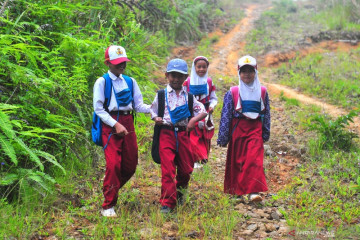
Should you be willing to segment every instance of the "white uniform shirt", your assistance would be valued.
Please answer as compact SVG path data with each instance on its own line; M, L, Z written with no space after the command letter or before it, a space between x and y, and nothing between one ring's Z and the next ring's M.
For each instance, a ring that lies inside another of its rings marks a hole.
M215 90L211 91L211 92L209 96L209 104L210 102L209 107L210 107L214 109L218 102L218 99L216 95ZM204 94L200 96L196 96L197 101L198 100L201 100L207 97L207 96L208 95Z
M167 95L170 111L174 110L176 107L184 105L186 100L188 100L188 94L184 87L181 91L179 95L176 94L175 90L170 87L168 84L167 89ZM196 100L195 96L194 98L193 105L194 116L196 116L201 113L207 113L205 109L203 104ZM151 106L150 111L152 118L152 119L158 116L158 95L156 95L154 100ZM172 124L166 101L166 96L165 98L165 105L163 121L165 125L172 125ZM176 123L176 126L187 126L188 122L187 118L183 120ZM185 99L184 94L185 92L186 99Z
M106 112L103 106L105 99L104 86L105 88L105 80L102 76L96 80L94 85L93 92L93 105L95 113L97 114L104 123L112 127L116 124L116 120L112 118L108 112ZM132 103L126 106L122 106L118 107L114 93L114 92L119 92L129 87L128 86L125 80L121 75L117 78L112 72L108 71L109 75L112 80L113 90L111 91L111 95L110 104L108 108L109 111L129 111L133 110ZM133 82L133 95L135 111L137 112L148 113L150 112L150 105L144 104L142 95L138 85L135 79L131 78Z

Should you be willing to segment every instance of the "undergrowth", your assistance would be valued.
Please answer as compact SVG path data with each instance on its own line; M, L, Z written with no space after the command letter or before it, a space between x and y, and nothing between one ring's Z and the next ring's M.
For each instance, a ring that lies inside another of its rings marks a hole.
M319 110L311 106L306 106L300 105L302 111L297 114L292 120L298 124L303 130L314 131L307 140L307 155L306 160L301 163L298 168L298 174L292 179L292 183L288 185L274 197L275 201L285 201L286 210L284 214L288 224L296 228L296 232L307 232L305 238L310 239L316 238L321 234L326 233L337 239L344 237L355 237L360 233L360 229L357 223L360 216L360 211L358 207L358 203L360 199L360 170L360 148L359 141L349 139L349 141L344 141L344 138L355 137L347 128L347 123L353 118L355 113L352 112L345 116L340 116L334 120L315 113ZM286 111L290 111L294 106L289 105ZM285 96L280 98L284 101L289 101ZM322 124L318 125L319 118Z

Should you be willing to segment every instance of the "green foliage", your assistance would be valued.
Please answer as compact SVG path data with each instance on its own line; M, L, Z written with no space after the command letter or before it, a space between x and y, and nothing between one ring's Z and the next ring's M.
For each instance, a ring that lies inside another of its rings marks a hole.
M169 48L175 41L183 41L199 39L201 29L208 28L211 22L223 17L216 2L212 1L205 2L200 0L180 1L134 1L85 1L75 0L55 1L3 1L0 12L0 103L0 155L2 162L0 174L2 197L11 196L25 197L17 193L23 192L24 188L39 189L50 191L55 178L70 172L81 175L82 171L89 172L99 155L91 143L89 134L92 108L92 88L95 80L108 70L103 63L105 48L113 43L124 46L131 61L124 73L136 79L143 93L145 103L151 104L158 86L150 80L153 72L165 63ZM140 153L145 153L149 148L151 129L150 119L146 116L139 114L137 120L137 130Z
M353 132L346 130L346 128L350 122L353 122L353 118L359 114L355 111L351 111L348 115L338 117L338 118L334 121L323 115L316 115L309 119L309 125L310 130L317 130L320 134L320 138L321 144L324 149L338 149L347 151L351 149L352 143L352 139L358 138L357 134Z
M298 106L300 105L299 100L292 98L286 98L288 97L284 96L284 92L282 91L281 91L279 97L279 98L281 101L285 101L286 102L286 106Z
M338 0L332 1L317 0L315 2L321 11L314 18L314 20L322 23L332 30L345 30L356 31L360 30L360 21L359 23L360 15L360 3L357 1L353 1L349 0L343 1Z
M338 143L344 136L353 135L346 130L347 125L357 113L352 112L345 116L341 116L335 120L331 120L328 116L319 115L318 112L322 109L303 105L292 120L302 126L307 128L303 130L312 130L307 126L311 125L318 130L310 132L303 132L303 137L306 141L307 153L297 170L297 174L293 179L292 183L279 192L276 201L285 201L286 218L289 225L301 230L319 229L321 225L323 230L334 233L336 238L341 240L342 236L353 237L357 236L356 219L360 217L360 212L357 204L360 170L359 166L360 162L360 150L356 140L351 142L351 152L340 148L343 143ZM292 114L292 108L286 110L288 115ZM320 122L313 119L321 119Z
M283 84L288 85L315 96L329 100L331 103L352 109L355 107L360 106L360 86L358 70L360 67L360 63L358 60L359 49L352 50L348 53L344 52L320 53L310 54L303 58L296 58L288 65L282 65L277 71L279 81Z

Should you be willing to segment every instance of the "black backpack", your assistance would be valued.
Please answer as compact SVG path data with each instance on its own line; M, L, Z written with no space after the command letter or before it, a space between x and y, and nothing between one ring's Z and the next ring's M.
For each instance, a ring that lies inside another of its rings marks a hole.
M161 129L162 126L160 125L155 124L154 127L153 138L151 152L152 157L154 162L160 164L161 162L159 151L159 140ZM165 93L164 89L162 89L158 91L158 117L162 117L164 116L165 102ZM188 105L191 116L190 117L190 119L193 115L193 95L190 93L188 93Z

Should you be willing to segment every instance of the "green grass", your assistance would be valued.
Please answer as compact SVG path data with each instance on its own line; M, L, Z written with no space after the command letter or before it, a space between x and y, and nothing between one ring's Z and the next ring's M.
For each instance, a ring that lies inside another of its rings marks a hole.
M278 78L277 78L281 84L287 85L300 90L309 95L324 99L328 102L337 105L350 109L359 108L360 104L360 80L359 76L360 62L359 60L360 48L347 52L331 52L311 54L303 58L297 58L291 61L289 65L283 65L277 70Z
M296 227L297 231L325 231L335 234L337 239L341 239L341 236L352 237L358 236L360 230L359 225L356 224L360 216L359 202L360 198L360 166L360 148L359 141L354 141L351 151L343 151L336 148L335 146L331 149L323 149L320 139L322 137L313 132L307 138L307 151L306 161L302 162L295 177L293 179L291 184L287 185L285 189L281 190L274 199L277 201L285 201L286 209L284 213L288 224L293 227ZM302 110L291 120L298 124L304 130L309 131L307 123L317 109L311 106L304 106L300 104ZM293 109L299 106L289 106L286 108L287 114L291 114ZM311 239L317 236L311 234L304 237ZM283 97L281 99L286 102L289 100Z
M334 30L360 31L360 25L358 21L358 23L354 22L354 19L356 19L356 15L353 15L352 11L358 11L352 6L346 5L342 5L338 4L340 5L336 5L332 8L329 8L322 11L313 18L314 20L323 24L327 26L329 29Z

